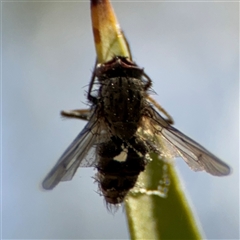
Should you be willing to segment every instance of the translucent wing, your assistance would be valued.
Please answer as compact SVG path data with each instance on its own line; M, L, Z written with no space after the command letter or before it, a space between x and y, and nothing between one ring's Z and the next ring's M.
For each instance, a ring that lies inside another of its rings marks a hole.
M48 174L42 183L43 188L47 190L53 189L60 181L67 181L72 179L79 166L89 167L95 165L96 158L93 158L88 162L85 158L89 151L96 142L99 134L99 125L96 120L96 116L92 115L92 116L88 123L62 155L56 164Z
M196 171L200 171L204 170L210 174L218 176L222 176L230 174L231 170L229 166L207 150L199 144L190 138L185 135L181 132L173 127L150 106L149 110L151 117L149 118L151 126L154 128L154 133L160 135L165 141L169 145L173 148L175 153L175 157L180 156L182 157L192 170Z

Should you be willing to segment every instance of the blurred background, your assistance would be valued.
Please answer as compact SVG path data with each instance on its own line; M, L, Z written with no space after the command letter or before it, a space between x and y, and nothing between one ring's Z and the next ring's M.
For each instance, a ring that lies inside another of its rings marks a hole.
M89 2L2 2L2 191L2 239L129 239L128 229L124 211L120 210L114 214L108 213L102 197L96 193L98 188L93 179L95 169L80 168L72 181L59 184L54 190L47 192L41 191L39 186L42 180L70 143L86 124L82 121L60 119L60 110L87 108L86 92L95 60L95 51L92 34ZM220 178L211 176L206 173L194 173L181 158L176 160L176 166L183 181L183 185L207 239L239 239L239 75L239 3L206 2L127 2L112 2L119 21L129 41L134 59L138 65L144 67L147 74L152 78L156 95L152 96L174 117L175 127L197 141L229 164L234 169L231 176Z

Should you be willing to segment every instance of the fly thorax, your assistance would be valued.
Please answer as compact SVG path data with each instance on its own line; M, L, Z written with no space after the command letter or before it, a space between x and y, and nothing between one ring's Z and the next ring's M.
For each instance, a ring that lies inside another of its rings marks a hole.
M142 110L144 106L144 93L143 86L142 82L138 79L125 77L115 77L110 79L106 79L102 85L100 92L101 106L102 112L114 134L119 137L123 139L127 138L131 138L137 130L142 114Z

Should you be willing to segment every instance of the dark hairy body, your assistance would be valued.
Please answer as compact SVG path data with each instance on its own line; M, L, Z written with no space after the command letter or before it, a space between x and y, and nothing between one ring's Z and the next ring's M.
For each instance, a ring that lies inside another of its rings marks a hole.
M124 140L130 139L136 133L147 104L146 99L147 94L146 91L151 85L150 79L147 83L142 82L143 70L134 65L125 58L116 57L111 61L101 67L97 70L96 75L100 84L98 98L95 100L99 106L99 111L103 118L106 120L112 134Z
M97 98L93 101L97 104L98 113L105 121L109 131L113 137L107 142L100 144L97 149L99 160L97 164L98 174L96 175L99 182L99 186L107 202L113 204L121 203L130 189L134 187L140 172L144 171L146 163L146 155L149 151L148 147L140 138L135 135L140 124L143 115L147 105L146 97L147 95L146 91L151 85L150 79L147 83L142 80L143 74L143 70L134 65L125 58L116 57L111 61L99 68L96 72L96 76L100 85Z

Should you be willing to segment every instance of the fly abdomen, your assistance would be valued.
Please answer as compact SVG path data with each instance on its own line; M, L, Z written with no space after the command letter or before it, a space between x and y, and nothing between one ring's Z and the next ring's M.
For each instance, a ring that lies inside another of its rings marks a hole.
M118 204L122 203L124 199L129 191L129 190L133 188L137 180L139 174L137 174L133 176L120 176L105 174L103 174L100 172L97 173L97 178L99 181L99 186L102 193L104 197L106 202L110 204Z
M144 171L146 163L145 156L147 152L147 148L144 143L138 141L137 142L135 138L131 139L131 147L121 140L117 138L112 138L109 142L101 144L99 147L98 152L100 158L97 166L98 172L96 176L99 182L99 187L104 196L107 203L113 204L117 204L123 202L124 198L131 188L133 188L141 171ZM136 150L134 147L135 144Z

